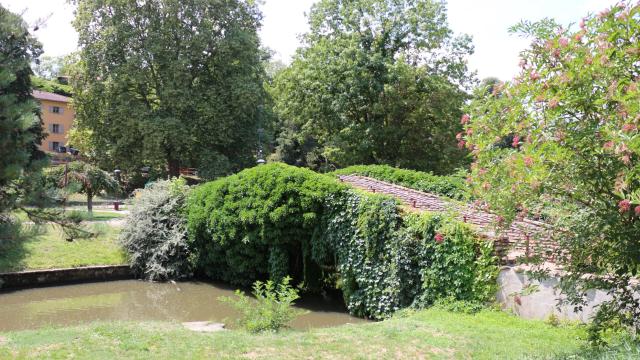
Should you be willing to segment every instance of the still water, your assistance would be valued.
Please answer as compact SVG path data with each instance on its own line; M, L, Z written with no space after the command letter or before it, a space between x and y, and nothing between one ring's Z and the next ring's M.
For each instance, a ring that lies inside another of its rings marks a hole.
M221 296L232 296L234 289L223 285L203 282L155 283L133 280L79 284L0 292L0 331L32 329L50 325L56 326L80 324L95 321L121 320L126 321L170 321L174 322L207 321L232 323L237 313L227 305L216 299ZM306 329L316 327L325 327L366 321L348 315L339 298L329 300L318 297L307 297L298 301L297 307L310 311L292 322L291 326L296 329Z

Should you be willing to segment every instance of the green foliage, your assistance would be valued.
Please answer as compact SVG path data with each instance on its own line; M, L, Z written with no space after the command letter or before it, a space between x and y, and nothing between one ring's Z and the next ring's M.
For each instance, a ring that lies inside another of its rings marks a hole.
M259 279L270 276L274 279L286 274L309 281L305 275L315 270L311 268L310 254L312 245L311 241L323 211L323 204L328 195L347 188L330 177L308 170L275 163L245 170L237 174L202 185L194 189L189 199L188 212L188 222L189 234L199 254L199 266L211 277L239 285L248 285Z
M72 96L72 87L67 84L62 84L55 80L50 80L34 76L32 76L31 80L33 88L43 91L48 92L70 97Z
M31 86L30 77L32 73L30 65L42 53L41 46L29 32L26 24L19 15L14 14L0 5L0 213L14 209L26 196L30 176L39 172L42 162L36 160L43 159L44 154L37 149L43 137L42 127L37 104L31 96Z
M440 297L451 296L459 300L488 302L494 293L497 270L490 243L478 242L468 228L442 216L420 215L402 215L395 200L386 196L355 192L331 177L300 168L275 163L249 169L235 175L202 185L194 189L188 200L188 230L194 251L198 253L197 268L210 277L245 286L262 278L281 279L286 273L303 282L306 290L318 290L324 286L341 289L350 313L355 315L379 319L384 318L401 308L409 306L427 306ZM438 232L444 234L446 240L441 244L434 242Z
M464 300L457 300L453 297L448 297L437 300L434 304L434 307L447 311L455 313L471 314L475 314L486 308L485 307L485 304L477 302Z
M258 36L261 18L257 2L246 0L205 1L155 0L140 2L107 0L103 1L78 1L74 25L79 34L80 60L71 76L78 133L73 144L102 168L120 167L126 177L133 176L142 166L149 166L155 171L177 176L179 167L203 167L203 174L211 177L229 173L253 163L260 128L269 129L267 105L263 83L264 78L263 57ZM89 137L90 141L75 142Z
M447 174L464 162L464 152L458 149L452 137L460 128L460 109L467 97L464 90L471 80L467 71L465 57L472 52L469 36L454 37L446 22L446 10L443 2L427 0L359 0L353 1L323 0L314 4L309 14L310 32L304 35L304 45L297 53L289 67L277 73L269 89L275 103L275 111L280 120L275 158L291 164L325 170L356 164L380 163Z
M418 306L427 306L442 298L448 298L485 303L489 302L495 295L497 288L496 280L498 273L497 262L492 253L493 247L490 241L477 239L469 228L464 224L440 215L423 214L419 215L411 214L406 217L407 230L410 236L423 239L418 256L416 269L419 269L422 286L420 295L416 300Z
M294 303L299 297L298 290L294 288L290 285L291 278L287 276L283 278L278 283L271 280L266 282L256 281L253 285L253 294L256 299L252 299L239 290L236 290L236 298L228 297L220 297L219 300L231 305L241 314L238 320L238 325L242 328L252 333L269 332L276 332L287 326L287 324L298 316L305 314L306 311L293 308Z
M103 192L112 193L116 193L120 190L120 186L117 180L109 173L91 164L79 161L75 161L66 165L49 168L45 173L45 183L63 190L63 196L76 192L85 194L87 197L87 210L92 213L93 198Z
M560 285L569 303L579 309L588 293L599 288L613 297L600 307L593 325L606 327L610 320L619 321L640 331L640 299L637 295L639 288L631 280L640 274L640 134L639 130L640 110L638 77L640 57L637 45L640 34L640 4L624 1L596 15L588 15L575 30L558 27L551 19L535 23L523 22L512 29L532 38L532 46L522 53L522 71L513 81L494 87L493 92L480 91L469 107L470 116L463 141L473 152L475 158L472 177L474 193L507 220L529 215L550 206L554 211L546 211L546 221L567 230L555 239L559 245L556 258L565 272Z
M445 176L434 175L431 173L397 168L386 165L355 165L332 172L332 174L339 175L349 175L354 174L373 178L379 180L388 182L417 190L444 196L450 198L460 200L468 199L469 195L469 188L465 181L466 174L461 171L453 175Z
M185 201L189 189L181 178L171 181L158 181L151 186L141 191L133 206L119 237L120 242L128 254L131 267L138 276L154 281L183 278L192 275L192 260L190 256L184 211Z

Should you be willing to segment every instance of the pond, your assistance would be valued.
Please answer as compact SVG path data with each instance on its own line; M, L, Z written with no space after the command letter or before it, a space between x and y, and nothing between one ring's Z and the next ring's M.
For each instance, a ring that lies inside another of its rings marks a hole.
M231 323L237 315L235 311L227 305L216 299L221 296L232 296L235 288L213 283L203 282L154 283L135 280L114 281L57 286L18 290L9 290L0 292L0 331L34 329L45 326L65 326L97 321L169 321L174 322L207 321ZM326 299L320 296L310 296L298 301L297 307L310 311L293 321L291 325L294 329L304 330L310 328L335 326L347 323L355 323L367 321L348 315L339 297L331 299Z

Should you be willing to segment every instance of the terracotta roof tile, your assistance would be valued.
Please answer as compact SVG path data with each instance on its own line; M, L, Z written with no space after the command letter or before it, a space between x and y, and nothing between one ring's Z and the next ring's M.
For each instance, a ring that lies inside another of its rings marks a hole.
M34 98L41 100L46 100L59 102L63 102L67 103L71 101L71 98L57 94L38 90L33 90L32 94Z

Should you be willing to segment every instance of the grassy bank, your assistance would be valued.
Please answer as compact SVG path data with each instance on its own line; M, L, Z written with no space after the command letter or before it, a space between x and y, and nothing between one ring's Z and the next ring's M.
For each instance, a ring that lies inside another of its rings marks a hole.
M111 220L125 218L126 214L109 211L94 211L90 214L88 211L80 210L67 210L68 212L73 211L78 214L83 221L94 221L92 222L101 221L107 221ZM30 220L25 212L19 210L12 213L12 217L13 216L21 221L26 222Z
M75 240L71 242L66 241L59 227L47 224L48 225L25 225L22 233L19 238L3 245L0 254L0 272L73 267L93 265L104 265L123 264L126 260L125 255L117 241L119 228L109 226L105 224L95 224L87 225L99 236L92 238Z
M501 312L484 312L474 315L457 314L431 309L387 321L312 330L305 332L288 332L277 334L252 335L239 331L228 331L210 334L194 333L182 328L180 324L158 323L98 323L79 327L0 333L0 358L78 358L107 359L118 358L255 358L274 359L327 358L335 359L372 358L454 358L499 359L548 358L580 352L585 343L583 330L576 327L552 327L539 321L526 321Z

